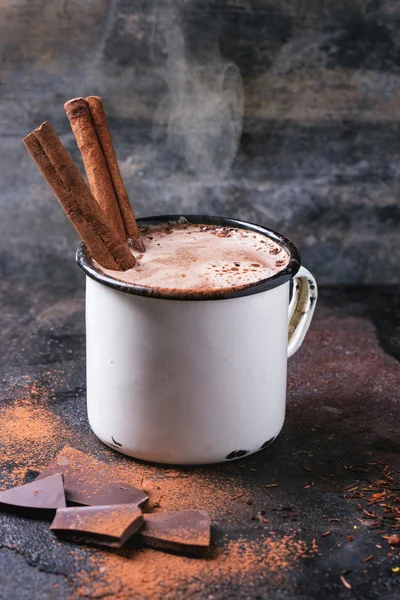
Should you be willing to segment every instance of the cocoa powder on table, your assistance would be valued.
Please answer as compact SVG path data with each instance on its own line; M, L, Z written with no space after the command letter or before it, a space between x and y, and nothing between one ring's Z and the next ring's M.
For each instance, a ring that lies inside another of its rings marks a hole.
M309 543L298 539L294 532L273 534L264 527L257 534L258 540L250 540L240 536L235 539L226 538L219 541L208 558L191 558L164 553L148 548L111 552L89 548L85 549L89 570L82 570L82 551L70 550L76 558L76 573L73 577L76 597L92 597L109 596L116 599L149 598L153 599L171 597L182 588L187 595L196 592L205 581L210 585L226 581L241 583L250 574L258 578L268 578L268 573L274 572L276 579L285 578L298 561L314 555L318 551L315 542ZM247 523L254 511L252 504L261 500L266 512L275 501L263 489L253 490L226 465L222 468L165 467L145 464L117 455L113 451L103 450L103 462L86 453L84 469L88 481L97 481L99 465L113 475L113 480L143 489L150 497L150 510L172 510L201 509L208 510L215 525L222 517L225 526L233 519L240 502L243 518ZM35 383L27 383L24 389L15 394L14 400L0 409L0 444L3 465L9 468L8 484L3 483L2 488L23 483L28 470L40 471L53 461L55 452L61 440L68 441L72 434L62 421L51 410L51 391ZM81 453L67 445L60 453L73 462Z
M67 445L54 457L54 462L73 472L74 478L87 486L93 486L111 482L133 486L144 491L150 498L148 509L160 508L166 510L204 509L209 511L212 517L221 512L225 514L229 511L231 504L238 497L246 508L246 500L250 498L250 491L246 485L233 476L228 478L225 473L220 477L216 475L215 470L204 468L197 468L188 470L141 463L108 451L107 455L108 461L100 460Z
M60 439L68 437L68 432L61 419L52 412L48 406L49 392L36 381L17 388L10 386L9 393L14 399L0 408L0 459L6 475L8 469L7 482L1 481L0 489L23 484L28 470L39 471L52 459L55 450Z
M149 549L111 553L103 551L91 551L89 560L90 570L78 572L76 593L80 597L95 598L109 596L116 600L129 599L157 600L163 598L174 598L179 591L184 591L186 597L192 597L207 581L207 586L220 585L227 581L234 585L243 583L249 576L268 579L273 572L275 584L286 579L291 570L295 568L298 562L314 555L318 550L315 540L309 544L297 538L294 532L281 536L269 534L258 540L254 541L243 538L227 541L222 548L215 551L214 556L208 559L197 559L168 554Z

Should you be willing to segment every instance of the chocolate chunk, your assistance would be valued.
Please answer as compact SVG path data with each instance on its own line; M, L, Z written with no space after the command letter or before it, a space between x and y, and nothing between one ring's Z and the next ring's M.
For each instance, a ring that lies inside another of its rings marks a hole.
M38 481L37 480L27 484L0 492L0 510L11 510L27 516L53 516L56 509L67 506L66 505L62 475L58 473Z
M210 528L211 524L208 512L203 510L187 510L183 511L147 514L144 515L144 523L139 533L144 542L149 546L159 549L192 556L202 556L210 546Z
M136 504L143 509L149 501L148 497L143 491L119 481L112 467L79 451L67 446L57 456L55 462L49 465L39 476L36 481L55 473L62 473L64 478L65 495L68 502L85 506L95 506L113 504Z
M147 505L149 498L145 493L138 489L128 485L121 485L110 483L102 485L86 483L81 479L76 479L71 473L62 471L66 482L65 492L67 501L70 503L83 506L100 506L110 504L135 504L143 509Z
M118 505L100 506L72 507L58 509L50 529L58 536L93 544L117 548L121 548L125 543L143 524L143 517L141 509L136 504L116 504Z

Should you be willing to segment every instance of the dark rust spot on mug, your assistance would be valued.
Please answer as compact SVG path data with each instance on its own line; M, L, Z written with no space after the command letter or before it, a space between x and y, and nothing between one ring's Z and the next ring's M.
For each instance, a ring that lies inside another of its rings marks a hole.
M226 459L229 460L242 457L249 453L249 451L247 450L235 450L237 451L233 451L226 456Z
M263 443L260 447L260 449L264 449L270 445L275 440L275 436L271 438Z

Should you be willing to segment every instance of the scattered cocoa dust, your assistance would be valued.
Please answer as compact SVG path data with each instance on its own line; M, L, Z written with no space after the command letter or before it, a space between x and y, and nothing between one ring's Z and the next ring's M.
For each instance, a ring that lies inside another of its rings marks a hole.
M233 475L230 479L223 471L220 476L213 470L198 468L187 471L145 464L128 459L110 452L105 462L69 446L65 446L62 451L58 453L53 462L68 469L77 481L88 484L103 484L107 482L114 482L122 485L127 484L143 490L150 497L149 509L158 508L165 510L201 509L209 511L212 518L217 514L223 514L225 519L231 507L236 503L240 501L244 511L253 512L251 506L246 504L246 500L254 499L256 492L251 493L246 484ZM266 492L259 489L264 501L263 506L269 501Z
M259 579L267 581L270 573L274 572L274 580L287 580L287 575L298 561L314 555L317 551L316 542L308 543L297 538L294 532L280 535L263 530L261 539L251 540L243 538L233 540L228 538L220 539L208 558L196 559L160 552L149 548L122 551L113 553L88 548L85 570L79 565L75 583L77 587L75 596L97 598L108 596L116 600L138 598L142 599L175 598L183 590L183 597L190 597L200 589L228 581L240 585L242 581ZM230 478L224 467L220 472L216 469L198 468L192 469L164 467L144 464L109 453L105 462L67 446L56 457L57 464L66 464L84 474L88 481L97 480L101 472L102 477L144 489L150 496L150 508L158 507L162 510L204 509L209 511L214 525L218 527L218 521L221 516L226 527L231 516L237 513L239 502L242 517L247 522L254 514L254 504L261 504L266 511L269 504L275 503L274 495L261 488L251 492L246 483L234 473Z
M65 433L65 428L60 419L47 407L48 391L35 382L17 391L14 400L0 409L0 459L5 468L9 469L7 484L1 482L0 489L7 487L24 483L27 472L31 470L40 471L51 459L57 446L57 442Z
M296 538L295 532L279 537L273 535L257 541L242 539L227 541L214 558L204 559L193 559L160 552L150 549L144 549L116 554L93 550L89 560L91 570L78 572L77 593L79 597L99 598L108 595L116 600L139 598L143 599L174 598L179 591L184 591L184 597L190 597L203 586L205 597L209 594L212 584L222 585L226 580L232 585L242 585L251 574L251 580L268 581L270 573L274 573L275 585L280 577L284 580L298 561L311 557L318 551L315 540L310 544Z

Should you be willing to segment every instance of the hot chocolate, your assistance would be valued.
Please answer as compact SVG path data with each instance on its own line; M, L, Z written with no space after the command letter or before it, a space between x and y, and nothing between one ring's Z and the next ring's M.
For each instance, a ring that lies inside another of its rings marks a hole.
M158 225L142 228L142 236L146 249L144 253L135 252L136 262L135 266L124 272L103 269L104 273L124 282L158 289L190 292L223 290L239 288L271 277L286 267L290 259L288 252L272 239L253 231L239 228L203 225L195 225L187 223L170 223L166 225Z

